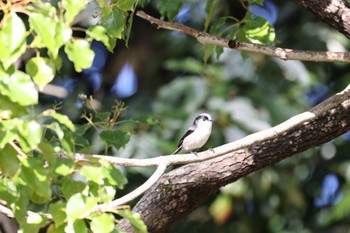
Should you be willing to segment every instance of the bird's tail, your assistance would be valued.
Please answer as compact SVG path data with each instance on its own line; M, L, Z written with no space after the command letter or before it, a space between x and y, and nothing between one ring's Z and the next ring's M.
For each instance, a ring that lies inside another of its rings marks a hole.
M171 154L177 154L181 151L182 147L180 146Z

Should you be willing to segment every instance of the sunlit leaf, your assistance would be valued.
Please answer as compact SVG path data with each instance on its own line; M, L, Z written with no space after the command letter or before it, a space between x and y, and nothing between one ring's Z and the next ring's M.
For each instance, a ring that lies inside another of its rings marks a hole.
M79 220L75 220L73 223L71 222L68 223L64 230L65 233L78 233L76 232L83 233L87 233L89 232L85 222L83 220L77 219Z
M50 204L49 211L51 214L55 223L55 227L62 225L66 220L66 204L62 201L60 200Z
M66 159L57 159L56 161L55 168L55 172L60 175L65 176L70 174L74 171L74 167L75 163L73 161Z
M21 157L20 160L22 167L21 177L27 186L27 187L31 189L30 198L34 203L43 204L51 199L51 184L48 176L48 172L43 166L43 161L32 157L26 158Z
M89 1L83 0L62 0L62 6L63 6L65 10L65 14L64 14L66 22L70 23L68 24L72 23L75 18L79 13L82 9L83 10L88 2Z
M137 232L142 233L148 233L147 228L143 221L142 220L140 214L131 212L132 211L126 210L118 210L117 213L124 218L126 218L135 229Z
M26 48L26 31L25 26L22 20L14 13L2 19L4 20L2 23L0 33L0 60L3 64L5 69L6 69L12 64L25 52Z
M270 43L274 42L275 38L275 31L273 27L271 26L267 20L263 18L258 16L253 19L249 20L244 26L243 28L247 39L251 42L258 43Z
M66 127L72 131L75 131L75 129L74 125L70 119L65 115L55 112L50 115L60 123L66 126Z
M115 46L116 42L115 44L116 39L112 38L108 36L106 28L99 25L95 25L97 26L90 27L86 32L90 37L94 39L103 43L107 48L112 53Z
M103 168L95 166L84 166L80 171L83 176L85 176L86 180L88 181L92 181L98 184L103 185L104 183L103 178L104 178L102 173L101 170Z
M35 86L30 77L30 76L20 71L16 71L15 73L10 76L3 77L3 78L0 82L0 89L1 93L7 96L13 101L19 103L19 104L24 106L28 105L35 104L38 102L38 92L35 87Z
M68 221L72 222L82 217L97 204L97 199L93 197L90 197L84 196L80 193L77 193L70 198L67 203L66 211L68 219Z
M11 117L16 117L21 116L27 114L27 110L25 106L19 105L19 104L12 101L6 96L0 95L0 106L1 118L3 119L7 119L6 115L4 114L8 115L9 119Z
M95 217L92 219L90 224L91 226L91 230L95 233L109 233L113 231L115 223L114 222L115 220L113 215L111 214L104 213Z
M37 147L41 140L42 135L42 131L41 127L39 123L35 121L23 121L21 125L18 125L19 142L23 150L23 151L28 152Z
M38 85L40 89L43 89L48 83L52 81L55 75L55 67L52 61L46 58L38 57L32 57L26 64L26 71L32 78L34 82Z
M94 57L94 52L90 49L90 45L87 41L79 39L69 41L66 45L64 49L68 56L69 60L73 62L76 72L80 72L84 69L89 68L92 64Z

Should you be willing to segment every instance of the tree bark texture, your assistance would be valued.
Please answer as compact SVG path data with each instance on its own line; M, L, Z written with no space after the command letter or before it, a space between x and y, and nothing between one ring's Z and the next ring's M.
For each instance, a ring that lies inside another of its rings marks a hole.
M322 144L336 138L346 132L350 130L350 84L345 91L337 94L315 107L309 110L310 113L315 114L313 120L296 125L288 130L272 139L268 139L260 143L255 144L249 148L231 152L223 156L210 160L198 163L186 165L163 175L159 181L142 197L132 210L141 214L143 220L151 233L165 232L174 224L197 207L210 195L218 191L219 188L264 167L269 166L298 153ZM129 232L134 232L127 221L122 221L118 226Z
M297 4L302 6L312 12L325 22L344 35L350 39L350 5L344 0L294 0Z

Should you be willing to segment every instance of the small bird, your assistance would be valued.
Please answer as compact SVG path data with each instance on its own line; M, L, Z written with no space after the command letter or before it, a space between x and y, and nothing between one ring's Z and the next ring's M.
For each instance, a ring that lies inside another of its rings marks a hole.
M193 124L183 136L180 140L177 146L177 149L171 154L176 154L178 153L183 149L190 152L194 154L193 150L201 148L207 141L211 133L213 120L211 116L207 113L203 113L198 116L194 120Z

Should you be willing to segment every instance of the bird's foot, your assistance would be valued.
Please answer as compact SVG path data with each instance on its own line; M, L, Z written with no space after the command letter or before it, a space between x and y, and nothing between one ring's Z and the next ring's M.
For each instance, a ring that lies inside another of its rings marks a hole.
M214 154L215 152L213 148L209 148L208 150L212 153Z
M190 153L196 156L198 156L197 152L190 151Z

